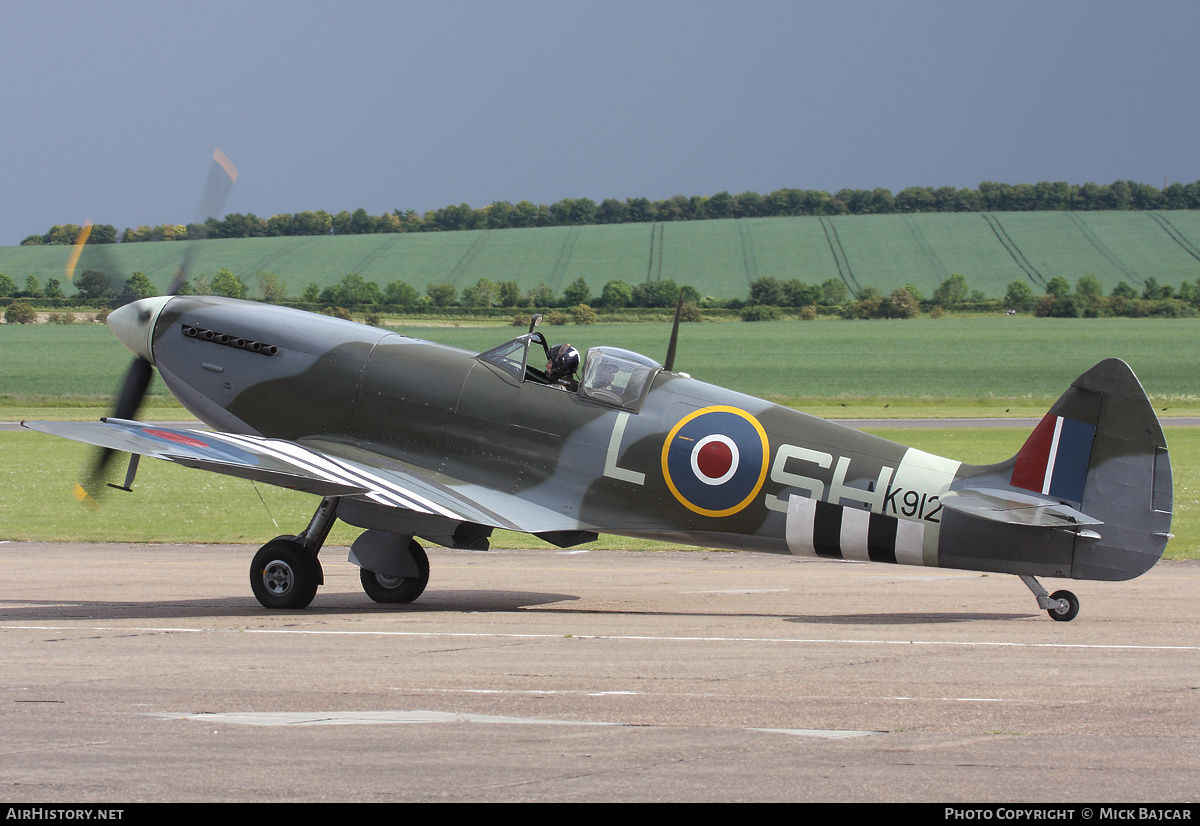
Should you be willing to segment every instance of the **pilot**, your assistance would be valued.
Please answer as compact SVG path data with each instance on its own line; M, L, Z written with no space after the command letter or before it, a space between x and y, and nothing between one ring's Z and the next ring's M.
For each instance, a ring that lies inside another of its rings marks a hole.
M556 386L573 392L578 389L578 382L573 378L580 362L580 358L578 350L569 344L560 344L551 348L548 352L548 359L546 367L546 376L552 386Z

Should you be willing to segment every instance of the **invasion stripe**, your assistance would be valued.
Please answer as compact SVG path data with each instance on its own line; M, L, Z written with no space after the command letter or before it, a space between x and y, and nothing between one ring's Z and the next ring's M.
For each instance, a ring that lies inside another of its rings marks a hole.
M434 512L410 498L407 490L380 480L371 480L367 474L357 473L339 468L325 457L315 452L282 440L269 440L261 441L235 434L223 434L230 438L258 448L275 456L294 463L298 466L322 476L327 479L383 489L364 494L377 503L428 513Z
M870 512L852 508L842 508L840 541L843 558L850 560L865 561L870 561L870 553L871 536L869 527L872 517Z
M375 481L380 485L402 494L406 497L428 508L432 511L453 519L462 519L461 515L450 510L412 490L345 461L334 457L322 457L335 466L342 468L348 472L356 472L366 479Z
M316 474L328 480L352 484L359 486L373 487L368 480L324 466L329 463L323 457L287 442L279 440L259 440L235 434L222 434L229 438L260 450L274 457L293 464L297 467ZM364 496L380 504L400 507L421 512L427 511L387 490L369 490Z
M869 560L874 562L897 563L896 550L898 519L877 514L870 514L867 538Z
M335 471L339 471L351 477L380 488L403 507L413 510L439 514L454 519L460 519L458 515L432 502L404 487L367 471L358 466L342 462L332 457L325 456L315 451L308 451L311 456L329 466ZM308 449L286 443L288 450L308 450Z
M814 512L814 522L812 536L812 543L815 555L819 557L839 559L843 558L841 551L841 540L842 506L822 501L817 501Z
M918 565L924 565L923 546L926 525L921 523L793 495L789 501L785 535L789 550L794 554L855 561Z

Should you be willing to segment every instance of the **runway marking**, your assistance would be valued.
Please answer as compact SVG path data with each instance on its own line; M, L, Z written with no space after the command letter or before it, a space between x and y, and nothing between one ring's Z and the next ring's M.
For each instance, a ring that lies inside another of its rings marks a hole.
M480 724L626 727L631 724L624 723L549 719L421 710L405 711L390 711L273 712L185 713L150 713L145 715L161 719L257 726L385 725L393 724L464 723ZM841 739L887 733L879 731L794 729L749 728L745 730L827 739Z
M841 739L882 734L887 732L875 731L836 730L790 729L754 728L749 730L771 733L779 733L792 735L825 739Z
M597 697L616 696L680 696L676 694L665 695L661 692L642 692L622 690L593 690L525 689L470 689L428 688L393 686L389 690L413 693L459 694L546 696L551 695L563 695Z
M408 686L389 686L388 690L410 694L452 695L457 694L511 696L553 696L601 697L622 696L652 698L656 697L720 699L736 696L745 698L745 694L730 695L705 692L602 690L570 689L493 689L447 688ZM1014 703L1045 703L1042 698L933 697L898 696L882 696L877 699L884 701ZM793 695L792 699L807 699L818 700L843 699L843 695L832 694ZM1088 700L1059 700L1063 704L1092 702Z
M330 630L227 628L182 628L178 627L9 625L0 623L0 631L7 630L118 632L265 634L321 636L361 636L476 639L585 640L706 643L787 643L801 645L861 645L978 647L1131 651L1169 651L1192 652L1200 651L1200 645L1155 645L970 641L859 639L769 637L732 637L617 635L584 634L573 632L541 634L522 633L361 630L348 631Z
M673 698L726 699L736 696L744 699L747 695L741 692L735 695L705 692L601 690L571 689L491 689L447 688L408 686L389 686L388 690L410 694L524 696L620 697L625 696L645 698L669 697ZM963 702L1030 704L1044 705L1044 699L1039 697L1022 698L949 697L883 696L876 699L882 701L954 703ZM793 700L839 700L845 697L840 694L804 694L791 696ZM1066 700L1059 698L1059 704L1085 704L1092 700ZM755 694L762 697L771 695Z
M773 589L737 589L715 590L683 591L678 592L684 594L700 594L723 595L741 595L765 593L781 593L790 591L790 588L775 588Z
M990 703L1013 702L1036 702L1041 703L1042 699L991 698L953 697L923 697L893 696L882 698L887 700L906 701L951 702L981 702ZM1089 701L1083 701L1070 700L1061 702L1069 703L1082 702L1091 702Z
M146 716L175 720L185 720L259 726L363 725L431 723L480 723L503 724L579 726L623 726L629 724L621 723L545 719L420 710L406 711L391 711L272 712L218 713L151 713Z

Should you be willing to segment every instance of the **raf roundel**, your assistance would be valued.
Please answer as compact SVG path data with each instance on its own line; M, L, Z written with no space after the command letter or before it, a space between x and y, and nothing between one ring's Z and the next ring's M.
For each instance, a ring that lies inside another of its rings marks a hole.
M671 492L680 503L696 513L716 517L732 515L744 509L761 489L767 473L768 440L765 431L754 417L742 410L726 406L714 406L695 411L676 424L665 440L662 453L662 467L665 480Z
M181 430L162 428L147 428L139 429L113 424L129 432L138 434L177 450L191 448L193 457L204 459L252 466L259 465L259 457L230 443L218 434L207 434L192 430Z

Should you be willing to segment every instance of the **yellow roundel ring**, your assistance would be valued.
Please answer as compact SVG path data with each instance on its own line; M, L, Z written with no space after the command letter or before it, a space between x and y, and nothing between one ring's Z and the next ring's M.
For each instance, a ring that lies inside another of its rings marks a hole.
M694 512L709 517L729 516L743 510L760 491L767 475L769 444L767 434L756 418L741 409L721 405L699 409L682 418L669 432L662 448L661 463L664 479L673 496L683 505Z

